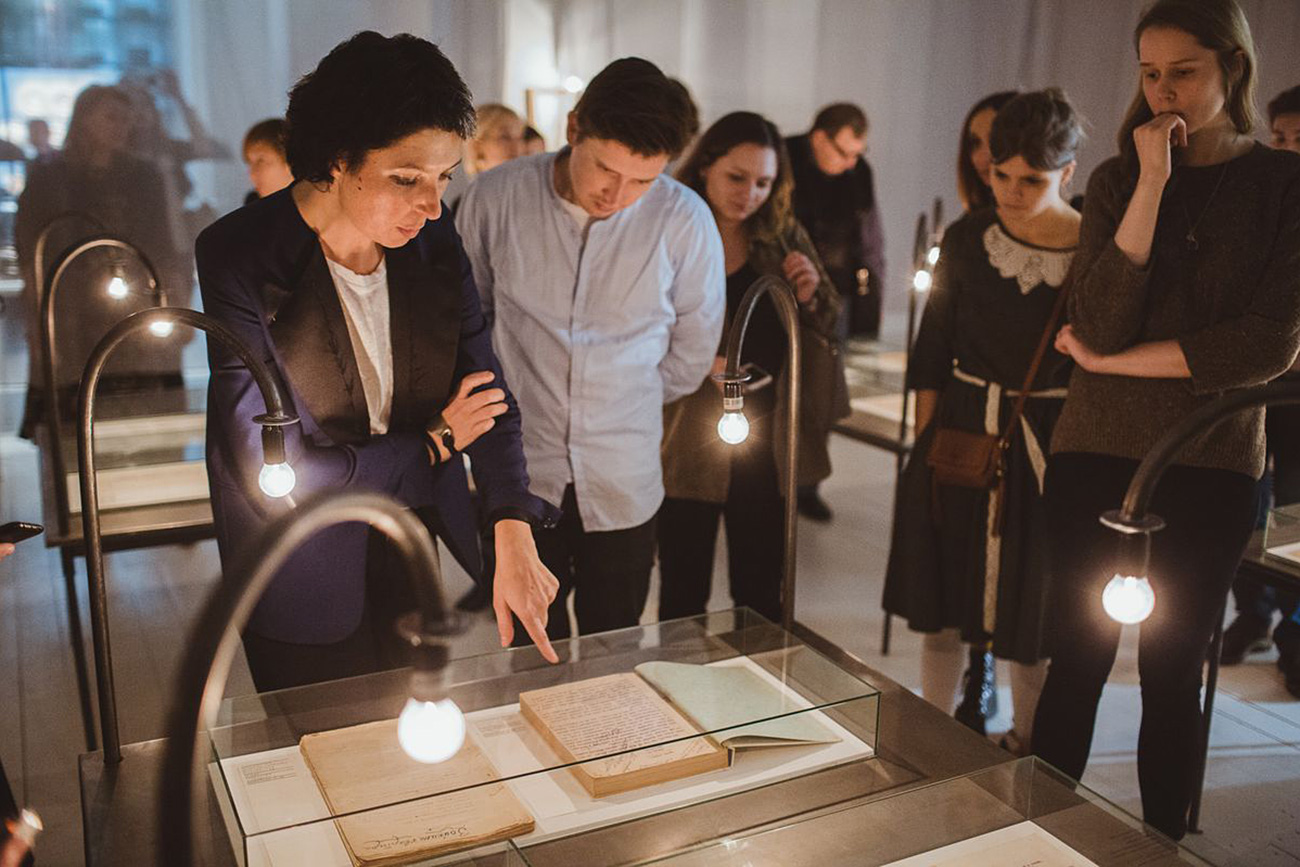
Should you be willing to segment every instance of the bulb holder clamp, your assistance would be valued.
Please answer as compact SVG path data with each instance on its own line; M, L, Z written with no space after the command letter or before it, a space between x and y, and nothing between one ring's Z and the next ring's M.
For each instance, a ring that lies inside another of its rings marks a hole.
M1100 523L1107 527L1125 535L1152 534L1165 528L1166 524L1162 518L1152 513L1148 513L1139 517L1126 516L1122 510L1109 510L1099 516Z

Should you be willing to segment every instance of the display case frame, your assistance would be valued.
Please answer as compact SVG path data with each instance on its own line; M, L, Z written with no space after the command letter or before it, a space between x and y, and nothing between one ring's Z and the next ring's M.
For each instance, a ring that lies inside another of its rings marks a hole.
M315 851L311 864L348 866L363 846L374 848L392 816L419 814L425 834L469 801L523 808L534 823L522 834L509 833L520 846L537 845L874 758L879 719L879 691L778 626L744 608L576 638L556 644L562 663L548 665L534 648L519 648L450 661L443 675L447 695L466 713L469 746L491 764L491 778L472 775L458 758L427 772L397 753L394 721L407 698L408 671L396 671L224 701L219 724L207 733L209 775L238 864L253 867L290 867L303 862L285 852ZM694 726L686 733L629 742L615 737L582 755L565 754L542 735L540 725L519 712L520 696L600 683L603 678L665 696ZM404 784L358 802L329 783L317 749L322 733L353 750L360 735L379 761L394 761ZM720 762L707 769L637 784L629 791L598 792L581 781L589 772L626 780L670 754L711 752ZM723 718L702 716L700 698L669 691L660 679L666 671L688 678L689 687L714 689L724 677L731 704L738 704L737 677L764 700L755 707L725 708ZM488 823L469 821L460 826L472 841ZM756 736L782 745L753 747Z
M862 803L806 814L753 831L648 860L629 863L628 867L754 867L779 864L851 865L857 867L990 867L994 865L1030 863L1044 867L1167 867L1209 864L1198 856L1036 757L1026 757L957 777L887 795Z

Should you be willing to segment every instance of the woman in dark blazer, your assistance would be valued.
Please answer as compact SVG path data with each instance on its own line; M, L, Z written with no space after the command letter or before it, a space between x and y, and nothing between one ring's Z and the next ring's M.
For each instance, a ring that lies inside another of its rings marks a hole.
M469 454L485 512L496 526L496 585L494 607L503 644L512 639L512 610L548 658L555 659L545 635L546 610L558 585L537 558L529 524L555 519L556 509L529 493L518 409L503 380L461 243L450 218L442 216L440 198L474 123L471 96L451 63L433 44L406 34L390 38L366 31L337 46L289 95L287 155L296 180L289 188L237 210L205 230L195 250L205 309L237 333L284 382L302 425L287 428L286 456L297 476L295 499L334 489L384 492L412 507L471 575L478 576L481 561L461 450ZM384 542L362 525L346 525L324 532L301 549L277 577L255 610L243 642L260 692L398 666L404 663L391 618L415 606L406 577ZM211 343L207 456L215 523L223 567L229 568L272 515L290 506L259 491L261 397L245 364L220 346Z

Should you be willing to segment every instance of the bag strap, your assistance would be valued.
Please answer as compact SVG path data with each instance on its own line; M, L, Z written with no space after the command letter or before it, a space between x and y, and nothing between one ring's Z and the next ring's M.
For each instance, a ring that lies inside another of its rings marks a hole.
M1068 292L1068 281L1059 291L1054 307L1041 336L1006 428L999 440L999 448L1004 450L1009 447L1016 434L1026 401L1049 344L1053 339L1056 329L1056 325L1062 313Z

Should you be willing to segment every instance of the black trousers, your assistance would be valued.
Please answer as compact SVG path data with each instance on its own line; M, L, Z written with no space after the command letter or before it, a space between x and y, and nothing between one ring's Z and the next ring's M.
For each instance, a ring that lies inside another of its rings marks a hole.
M776 623L782 622L781 586L784 560L784 498L779 489L775 465L769 444L758 442L762 446L733 459L727 501L721 504L667 497L659 512L658 536L660 575L659 616L661 620L704 614L710 593L720 516L726 525L729 588L734 606L747 606Z
M636 626L645 607L654 555L655 518L633 528L611 531L585 531L580 515L574 487L570 484L565 490L561 506L564 514L555 528L534 528L534 535L540 559L559 581L559 590L548 611L547 635L553 641L572 636L567 607L568 598L572 593L579 634L583 635ZM516 618L514 646L524 646L533 643Z
M1253 527L1254 480L1239 472L1178 466L1167 469L1153 497L1151 511L1165 519L1167 527L1153 536L1149 577L1156 596L1156 610L1141 626L1138 656L1142 706L1137 758L1144 820L1175 839L1183 837L1202 745L1200 699L1203 666L1214 625ZM1121 626L1106 615L1101 604L1101 591L1114 572L1115 534L1097 521L1101 512L1118 507L1138 462L1095 454L1057 454L1049 460L1045 489L1049 525L1053 588L1051 611L1056 634L1053 654L1034 723L1033 751L1076 780L1083 775L1089 756L1099 699L1116 657Z

